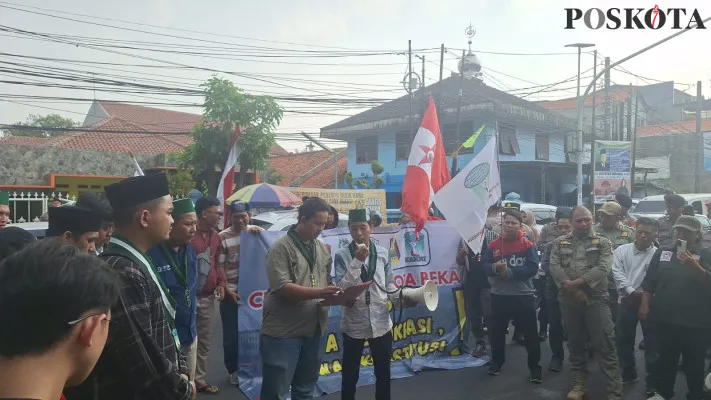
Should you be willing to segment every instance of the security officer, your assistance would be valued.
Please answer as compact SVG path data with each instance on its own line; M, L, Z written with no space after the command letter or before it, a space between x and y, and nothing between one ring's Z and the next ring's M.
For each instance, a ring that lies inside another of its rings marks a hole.
M611 243L613 251L622 244L634 243L635 230L621 223L620 219L623 215L623 209L621 205L615 202L606 202L599 210L599 223L595 226L595 230L599 235L607 238ZM608 276L608 284L609 298L612 320L616 324L618 312L618 301L619 297L612 272Z
M684 208L687 202L683 197L677 194L666 194L664 198L666 209L666 215L658 220L659 224L658 240L660 248L665 247L672 247L675 242L675 236L673 227L679 217L683 215Z
M569 359L572 366L573 387L566 398L570 400L582 400L586 393L587 384L587 357L585 346L589 338L603 373L606 377L606 398L610 400L619 400L623 398L621 377L614 336L614 328L608 303L607 277L611 270L613 256L611 242L606 238L596 233L593 227L593 219L589 210L581 205L571 211L573 230L571 234L556 239L553 245L550 262L550 272L556 285L559 289L558 299L564 324L567 330L568 337Z

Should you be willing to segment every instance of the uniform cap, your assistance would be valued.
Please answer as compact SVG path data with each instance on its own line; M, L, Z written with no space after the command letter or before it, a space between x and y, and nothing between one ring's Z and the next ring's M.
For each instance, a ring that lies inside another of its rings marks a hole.
M623 207L628 209L632 207L633 206L633 202L631 197L625 194L620 193L616 193L615 196L616 201Z
M696 218L692 216L682 215L677 220L673 227L674 229L678 228L682 228L692 232L701 232L701 222Z
M603 204L603 205L599 210L599 212L601 212L609 216L620 216L622 213L622 207L620 204L613 202L607 202Z

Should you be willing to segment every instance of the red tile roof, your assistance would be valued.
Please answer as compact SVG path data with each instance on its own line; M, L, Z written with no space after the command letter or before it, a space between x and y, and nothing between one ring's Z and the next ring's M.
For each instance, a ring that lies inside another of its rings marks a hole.
M107 113L111 119L117 119L137 125L146 131L171 133L172 132L189 132L193 127L197 123L202 119L202 115L135 105L114 102L100 101L98 102Z
M34 146L52 146L69 149L86 150L104 152L132 152L138 154L163 154L179 152L192 143L192 139L188 133L201 118L199 115L112 102L106 102L100 101L100 105L108 112L109 118L98 122L88 127L86 131L72 132L53 138L17 137L0 138L0 143L11 145ZM270 150L270 156L277 156L289 154L285 149L276 144ZM105 131L122 131L127 132L95 132L90 129Z
M9 136L0 138L0 144L7 145L33 146L39 146L44 144L51 139L49 138L38 137L16 136Z
M696 124L695 120L690 120L688 121L681 121L668 124L650 125L637 128L637 137L644 137L659 136L681 134L690 134L696 132ZM702 119L701 132L707 132L711 131L711 119Z
M331 164L308 179L303 182L299 187L314 188L334 188L334 169L332 164ZM339 179L342 179L347 171L347 157L343 156L338 161L338 173Z
M561 111L575 109L577 98L575 97L570 98L550 101L541 101L536 103L552 111ZM613 101L622 101L627 99L629 94L629 89L620 89L611 91L610 95ZM595 94L596 98L596 105L600 105L604 103L606 93L599 91ZM592 107L593 95L588 95L585 99L584 107Z
M324 150L308 152L290 154L281 156L271 157L268 161L269 166L275 170L278 175L282 177L278 184L288 186L297 179L305 175L316 167L327 161L332 161L333 154ZM332 164L308 178L299 187L332 188L334 184L334 172ZM343 155L338 162L340 176L346 172L347 157Z

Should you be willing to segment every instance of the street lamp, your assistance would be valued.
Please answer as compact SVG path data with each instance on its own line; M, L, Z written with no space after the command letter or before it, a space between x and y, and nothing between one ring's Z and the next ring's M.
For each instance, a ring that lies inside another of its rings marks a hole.
M582 154L584 150L583 139L582 112L583 105L584 103L580 97L581 62L581 58L582 48L594 47L594 44L586 43L575 43L564 46L567 47L576 47L578 50L577 86L576 106L577 118L577 168L577 205L582 205L583 195L582 197L583 159Z

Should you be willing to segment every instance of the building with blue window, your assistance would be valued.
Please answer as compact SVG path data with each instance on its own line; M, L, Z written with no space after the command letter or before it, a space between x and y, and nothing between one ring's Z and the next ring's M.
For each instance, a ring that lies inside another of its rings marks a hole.
M516 191L525 202L555 204L575 204L576 154L573 146L576 127L575 120L563 116L534 103L488 86L476 76L480 67L475 57L465 60L464 80L458 73L423 89L432 95L436 103L444 146L451 167L453 153L459 148L457 163L460 169L466 165L481 148L498 133L498 145L503 195ZM385 170L380 176L384 182L380 187L387 192L387 208L399 208L402 202L401 191L411 145L424 111L426 101L422 91L413 94L411 115L409 94L322 128L321 137L346 141L348 145L348 170L355 180L365 179L372 185L371 161L377 161ZM484 124L484 129L472 148L464 149L459 146ZM461 109L458 96L460 85L462 89ZM458 109L460 113L459 134L457 128Z

